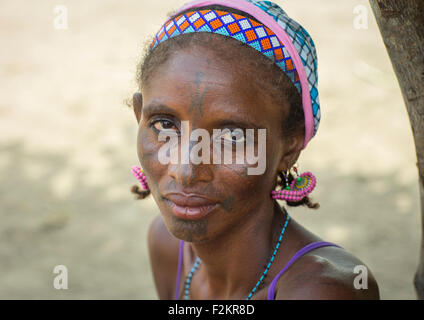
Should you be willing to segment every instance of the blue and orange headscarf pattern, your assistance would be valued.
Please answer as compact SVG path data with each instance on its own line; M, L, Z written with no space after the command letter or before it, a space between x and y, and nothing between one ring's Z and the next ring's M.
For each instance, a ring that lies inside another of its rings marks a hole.
M318 79L317 74L317 57L313 40L303 27L291 18L277 5L269 1L241 0L196 0L185 5L174 13L173 18L167 21L156 35L151 45L151 50L168 39L184 34L196 32L210 32L233 38L246 44L273 60L276 64L290 79L302 97L302 103L305 116L305 139L303 148L305 148L310 139L316 134L321 116L317 86ZM221 10L205 10L195 9L212 5L220 5L225 7L237 9L254 17L257 21L245 16ZM183 14L178 14L189 9L194 9Z

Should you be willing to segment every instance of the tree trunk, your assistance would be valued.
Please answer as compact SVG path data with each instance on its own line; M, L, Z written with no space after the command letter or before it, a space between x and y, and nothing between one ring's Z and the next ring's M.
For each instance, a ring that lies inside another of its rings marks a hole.
M424 0L369 0L373 11L400 86L409 116L414 138L416 150L421 204L422 229L424 233ZM420 261L414 279L415 290L419 299L424 299L424 236L422 232L421 244Z

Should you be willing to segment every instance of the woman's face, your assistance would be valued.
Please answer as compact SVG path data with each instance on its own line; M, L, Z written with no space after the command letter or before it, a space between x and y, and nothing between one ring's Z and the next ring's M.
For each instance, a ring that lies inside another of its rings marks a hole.
M137 140L137 152L148 181L151 192L159 207L168 230L177 237L186 241L201 242L212 238L251 218L247 215L271 200L270 193L275 185L277 173L287 165L283 162L286 142L282 134L283 117L289 106L274 105L249 70L248 63L236 60L232 62L220 59L210 50L200 47L186 49L181 49L171 54L167 61L155 68L148 81L142 88L142 107ZM160 160L160 149L168 142L159 140L159 132L177 135L178 148L190 151L199 143L182 139L182 121L188 121L189 134L196 129L205 129L210 135L210 163L182 163L181 159L176 163L164 163ZM255 129L254 151L259 151L258 128L266 129L266 151L261 154L265 167L263 174L253 175L248 173L248 168L257 167L259 164L249 164L246 160L236 163L236 146L232 140L243 144L243 137L237 129ZM215 148L212 141L220 141L233 147L231 164L227 164L221 159L217 162L212 159ZM220 137L213 136L213 129L221 129L223 133Z

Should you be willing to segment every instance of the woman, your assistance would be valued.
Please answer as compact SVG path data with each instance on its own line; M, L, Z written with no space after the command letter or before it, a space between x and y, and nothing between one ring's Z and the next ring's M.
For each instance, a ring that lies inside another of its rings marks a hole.
M379 299L377 283L369 270L358 276L357 266L365 267L361 261L338 246L324 241L298 224L276 200L284 200L288 206L305 205L312 209L319 208L308 196L315 186L315 177L310 173L298 174L295 165L300 154L317 131L320 115L317 86L317 64L314 44L308 33L296 22L288 17L280 7L269 1L220 0L216 1L194 1L180 8L165 24L155 37L138 70L140 93L134 94L133 107L139 127L137 149L142 170L135 166L132 171L142 184L142 189L134 185L132 191L141 199L152 193L162 215L155 219L149 229L148 243L154 279L160 299ZM189 132L200 132L202 144L183 137ZM222 161L221 145L230 146L230 161ZM249 147L255 151L257 163L248 158ZM236 150L241 144L247 150L240 158ZM252 169L259 167L261 160L265 163L264 170L254 173ZM254 130L256 138L249 140L248 130ZM192 161L192 155L197 155L202 161ZM266 132L266 139L261 141L260 132ZM357 276L364 277L358 285Z

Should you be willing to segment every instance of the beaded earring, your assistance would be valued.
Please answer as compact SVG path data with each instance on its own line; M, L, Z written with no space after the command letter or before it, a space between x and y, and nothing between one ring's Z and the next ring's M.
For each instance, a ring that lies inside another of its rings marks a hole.
M139 167L134 165L132 168L132 173L137 179L140 183L141 185L143 190L149 190L147 180L143 172L143 171L144 170Z
M282 171L282 178L284 182L285 187L278 190L272 190L272 199L285 200L291 202L298 202L307 196L312 192L316 185L316 179L314 175L310 172L305 172L299 175L297 167L295 164L290 170ZM289 175L292 175L293 179L289 184Z

